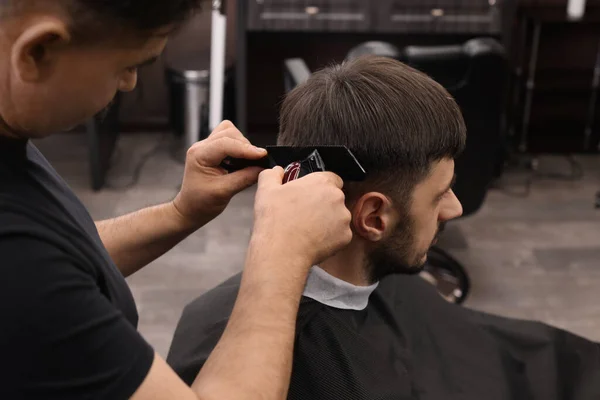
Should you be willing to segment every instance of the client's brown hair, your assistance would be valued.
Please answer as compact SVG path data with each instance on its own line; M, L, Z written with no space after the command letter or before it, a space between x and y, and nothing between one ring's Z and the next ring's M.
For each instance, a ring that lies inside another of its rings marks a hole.
M426 75L394 59L374 56L365 56L320 70L288 94L281 108L278 144L292 146L327 145L345 145L353 152L368 172L368 180L363 184L349 186L349 195L359 194L368 190L377 190L407 205L415 185L429 174L433 162L446 158L455 158L464 150L466 139L466 127L458 105L444 88Z

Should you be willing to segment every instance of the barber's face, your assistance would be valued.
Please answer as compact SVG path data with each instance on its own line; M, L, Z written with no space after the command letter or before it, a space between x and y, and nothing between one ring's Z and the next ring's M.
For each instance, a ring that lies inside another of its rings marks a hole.
M451 189L454 175L454 160L442 160L433 166L431 174L422 182L417 185L413 193L412 202L408 210L399 211L396 226L390 235L379 243L369 255L368 263L371 269L371 280L376 281L389 274L402 273L419 273L426 261L429 249L436 243L437 237L446 221L459 217L462 213L462 207L459 201Z
M58 16L54 17L45 15L38 18L15 18L0 28L0 117L15 135L26 137L40 137L63 130L68 130L86 121L107 107L118 91L126 92L135 89L137 81L137 68L142 64L155 58L163 51L167 40L165 35L156 35L144 40L136 38L124 38L120 41L112 40L87 45L75 44L68 28L68 24Z

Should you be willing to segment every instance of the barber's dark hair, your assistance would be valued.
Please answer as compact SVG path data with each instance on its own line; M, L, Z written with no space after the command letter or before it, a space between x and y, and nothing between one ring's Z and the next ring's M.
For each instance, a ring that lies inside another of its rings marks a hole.
M278 144L292 146L329 145L345 145L352 151L367 171L368 177L363 185L349 185L358 191L377 190L405 203L409 200L415 185L421 181L429 174L433 162L448 158L455 158L464 150L466 139L466 128L460 109L452 97L442 86L426 75L394 59L374 56L365 56L320 70L288 94L282 104ZM359 194L350 188L350 195Z
M176 28L184 22L203 6L208 3L208 0L0 0L0 5L7 5L17 9L30 6L41 7L59 4L65 6L73 21L73 29L76 34L80 34L94 38L102 34L107 35L118 30L127 30L141 34L152 33L158 29L170 26Z
M206 0L67 0L71 5L75 16L85 16L86 14L90 17L95 18L108 23L119 23L124 25L129 28L139 31L152 31L172 24L177 25L189 18L200 6Z

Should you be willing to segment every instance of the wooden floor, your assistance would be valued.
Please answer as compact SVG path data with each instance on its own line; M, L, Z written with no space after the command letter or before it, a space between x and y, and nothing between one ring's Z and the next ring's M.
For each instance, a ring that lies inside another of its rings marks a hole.
M565 328L594 340L600 340L600 211L593 208L595 192L600 189L600 156L581 156L576 159L583 167L585 177L576 181L537 178L532 181L529 195L522 197L528 173L508 171L500 183L501 189L491 190L484 206L476 215L450 223L439 244L466 265L472 280L473 290L465 306L508 316L539 320ZM175 325L185 304L241 269L252 224L253 189L236 197L223 215L129 280L140 311L140 331L160 354L166 355ZM90 190L85 135L57 135L36 143L77 193L96 219L108 218L171 199L175 196L183 173L183 165L174 159L169 149L169 136L153 134L139 134L124 136L120 141L109 180L112 187L125 187L95 193ZM538 170L563 175L570 167L562 157L542 157ZM152 152L141 172L139 182L127 189L139 159Z

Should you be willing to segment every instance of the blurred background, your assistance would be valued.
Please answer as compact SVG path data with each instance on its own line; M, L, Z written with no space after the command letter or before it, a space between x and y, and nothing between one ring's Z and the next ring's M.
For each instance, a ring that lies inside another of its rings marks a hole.
M600 308L596 297L600 283L600 201L600 104L597 99L600 85L600 0L229 0L218 11L227 18L225 63L222 116L233 121L256 145L275 143L279 105L285 93L320 67L368 53L394 57L431 75L454 95L462 109L469 130L466 151L457 162L457 194L465 209L465 216L448 224L439 244L433 250L424 276L451 302L507 316L544 321L600 341ZM174 198L181 182L185 148L208 134L211 31L211 9L206 9L173 38L159 62L140 71L138 90L118 97L108 116L96 119L70 133L59 134L36 143L89 208L95 220L109 218ZM185 304L242 269L251 228L254 188L237 196L224 214L129 280L140 311L140 331L161 354L166 355L176 323Z

